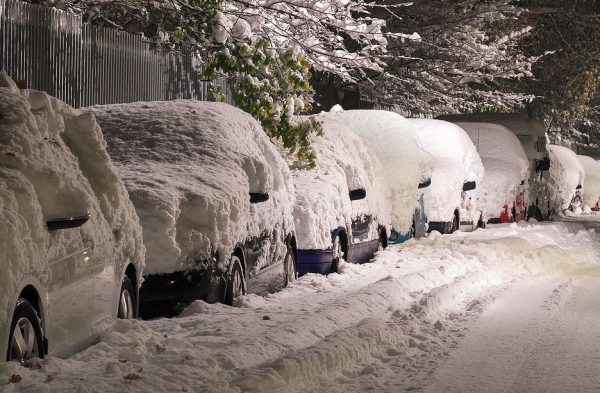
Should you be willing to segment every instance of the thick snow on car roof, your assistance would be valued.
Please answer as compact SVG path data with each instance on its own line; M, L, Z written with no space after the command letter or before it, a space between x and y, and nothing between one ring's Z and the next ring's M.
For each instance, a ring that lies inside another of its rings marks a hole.
M549 180L551 204L552 202L557 209L563 210L569 207L571 201L575 194L577 185L584 185L585 171L575 152L566 147L555 145L547 145L550 158Z
M600 163L591 157L582 155L578 155L577 158L584 169L585 175L583 187L584 188L583 197L583 205L592 208L595 206L600 197Z
M484 213L489 215L496 216L500 213L504 205L511 205L517 195L521 181L527 181L529 174L529 161L523 148L515 134L505 127L497 124L469 122L464 123L458 122L456 124L465 130L475 145L483 164L485 172L482 186L485 194Z
M73 249L83 249L85 240L90 239L99 244L109 241L115 229L120 229L121 238L114 258L129 259L142 271L144 259L144 247L142 241L142 231L126 190L106 152L102 135L98 126L90 114L79 112L45 93L31 90L19 90L4 72L0 72L0 259L1 266L0 285L3 294L13 295L26 273L48 279L47 263L70 254ZM87 212L91 213L89 222L77 228L50 234L46 227L46 220L73 216ZM4 302L9 301L0 297L0 314L9 308ZM6 315L0 315L0 320L9 320ZM49 284L42 279L42 285Z
M433 157L422 149L414 129L406 118L396 113L382 110L350 110L346 111L332 111L324 116L338 119L343 122L355 133L360 137L370 150L374 152L384 166L384 172L386 187L386 198L391 210L391 220L393 228L400 233L407 233L412 226L413 214L417 204L419 191L418 186L421 181L431 177L433 169Z
M452 221L455 208L459 206L463 183L475 181L477 186L475 195L479 194L484 173L483 165L472 141L463 129L456 125L447 121L427 119L409 119L410 123L416 129L418 138L424 149L434 156L435 166L432 176L432 183L425 191L425 210L430 221Z
M285 225L288 231L293 231L290 199L291 175L287 166L258 123L251 116L228 104L187 100L175 100L164 102L142 102L91 107L102 128L108 143L108 151L118 167L142 222L144 237L148 250L146 273L168 273L185 270L199 260L210 258L217 252L221 269L226 267L236 244L267 230L285 230L280 226ZM249 192L269 194L269 201L250 205Z
M351 218L368 214L374 215L381 225L388 226L390 222L388 205L384 199L384 187L380 162L364 144L361 139L348 130L347 126L333 118L315 116L323 124L323 136L311 136L311 145L316 154L316 167L311 169L304 169L288 154L284 151L292 169L295 186L295 201L293 213L299 249L326 249L332 246L331 231L339 227L351 229ZM362 200L350 201L349 191L362 188L366 189L366 198ZM372 238L377 238L375 233Z

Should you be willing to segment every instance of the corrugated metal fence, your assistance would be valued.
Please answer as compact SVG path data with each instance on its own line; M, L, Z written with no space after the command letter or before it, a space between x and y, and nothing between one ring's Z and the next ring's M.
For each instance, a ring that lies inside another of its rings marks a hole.
M45 91L75 107L103 104L183 98L209 100L208 84L197 80L200 67L195 59L168 52L152 51L140 36L83 23L81 17L59 10L10 0L0 0L0 69L4 69L13 80L25 80L29 88Z

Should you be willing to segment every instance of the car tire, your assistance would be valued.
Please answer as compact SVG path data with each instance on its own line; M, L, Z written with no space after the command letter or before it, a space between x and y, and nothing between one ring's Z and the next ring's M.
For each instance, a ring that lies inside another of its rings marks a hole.
M225 304L232 306L235 298L245 295L246 291L245 280L241 262L237 256L231 256L231 262L232 266L229 274L227 278L227 283L225 295Z
M137 305L136 292L131 281L127 276L123 278L121 287L119 295L119 300L117 316L118 319L133 319L137 317Z
M286 255L285 264L286 273L285 286L287 286L296 280L298 276L296 262L293 250L289 248Z
M458 214L455 213L453 217L452 225L450 233L453 233L459 229L460 225L459 218Z
M44 350L44 344L41 326L41 321L35 309L30 302L22 298L17 303L11 323L6 361L19 361L23 366L27 366L29 361L34 358L41 358L45 355Z
M333 255L332 263L330 271L330 273L338 273L339 271L339 262L343 254L341 235L338 235L334 240L332 247L332 257Z

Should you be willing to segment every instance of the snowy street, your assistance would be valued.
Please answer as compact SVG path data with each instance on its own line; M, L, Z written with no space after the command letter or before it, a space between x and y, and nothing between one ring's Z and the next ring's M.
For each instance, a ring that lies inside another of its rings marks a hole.
M179 318L144 321L119 320L98 344L64 360L49 356L33 369L26 369L13 362L0 365L0 380L21 379L18 383L4 384L0 392L25 391L33 392L180 391L318 391L329 392L390 391L468 391L581 391L597 389L600 383L596 365L599 343L596 324L599 317L600 259L596 232L577 223L525 223L491 226L482 230L410 241L378 253L374 262L366 265L342 264L338 275L306 275L284 290L265 298L247 294L233 307L196 301Z

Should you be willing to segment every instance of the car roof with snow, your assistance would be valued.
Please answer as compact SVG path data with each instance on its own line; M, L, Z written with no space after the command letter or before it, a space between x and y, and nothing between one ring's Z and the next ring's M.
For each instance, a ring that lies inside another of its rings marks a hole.
M392 224L395 230L402 234L409 231L412 225L414 211L418 204L418 196L422 191L417 188L420 182L431 178L434 165L434 158L428 152L423 149L417 137L416 132L408 120L399 114L393 112L381 110L336 110L323 115L345 123L350 130L361 138L368 147L379 159L384 167L384 174L386 186L386 200L390 207Z
M293 214L295 221L298 247L302 249L325 249L331 246L331 231L339 227L346 228L350 227L352 218L366 214L374 215L381 225L389 225L389 210L386 203L383 199L385 194L381 177L382 169L378 158L366 147L361 139L349 131L345 124L335 119L322 116L313 116L323 125L323 135L311 135L311 145L316 155L315 168L307 169L286 151L282 151L289 161L294 178L295 200ZM357 189L366 189L366 198L362 200L350 201L349 192Z
M99 106L88 108L95 113L107 140L109 153L117 165L141 220L148 249L148 274L169 273L187 269L192 260L210 258L217 254L222 262L227 262L236 244L282 224L293 232L290 197L291 175L287 166L256 120L241 110L227 104L189 100L176 100L163 102L142 102ZM269 199L259 206L250 204L249 193L269 194Z
M557 208L564 209L568 208L574 195L578 186L584 184L585 176L585 171L575 152L566 147L557 145L547 145L550 158L549 181L551 201L555 204Z
M519 140L513 132L500 124L477 122L456 122L455 124L464 129L475 145L485 170L483 185L485 195L485 211L491 214L497 214L503 206L512 202L518 191L521 181L527 181L529 176L529 160Z
M479 193L484 171L483 165L474 144L464 130L455 124L443 120L427 119L409 119L410 123L416 129L418 138L424 149L434 156L434 167L431 184L427 189L425 195L425 208L430 221L451 221L454 210L459 202L464 182L475 182L477 187L475 193Z

